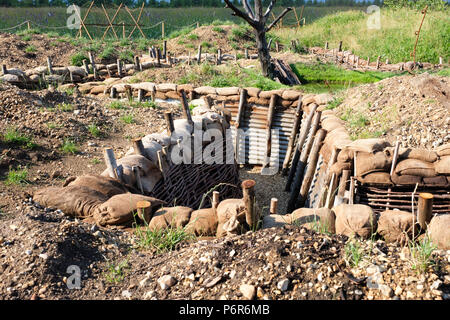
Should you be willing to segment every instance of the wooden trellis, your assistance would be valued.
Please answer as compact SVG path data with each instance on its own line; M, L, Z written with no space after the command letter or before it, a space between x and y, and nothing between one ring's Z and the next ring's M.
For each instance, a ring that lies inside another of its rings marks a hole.
M108 22L107 24L97 23L86 23L86 20L89 15L94 4L94 1L92 1L88 8L88 9L83 19L80 12L76 11L80 20L80 26L78 34L78 37L81 37L83 33L83 28L89 37L92 41L93 39L87 27L88 26L94 26L107 27L103 34L102 39L103 41L107 33L111 29L116 39L120 39L119 38L114 27L122 27L123 31L123 38L125 38L125 27L133 27L133 28L128 36L129 39L137 28L145 39L146 37L139 24L141 18L145 3L142 3L137 18L134 17L131 11L127 6L120 3L114 15L110 18L103 4L101 4L102 9ZM125 24L124 22L120 23L114 23L115 20L119 13L122 8L124 8L131 18L134 24Z

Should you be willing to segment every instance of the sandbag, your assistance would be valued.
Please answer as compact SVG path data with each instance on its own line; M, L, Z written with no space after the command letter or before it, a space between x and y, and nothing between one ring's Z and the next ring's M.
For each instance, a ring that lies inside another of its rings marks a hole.
M217 228L218 224L218 220L216 212L214 208L207 208L193 211L190 218L189 222L186 227L186 231L192 233L197 236L216 236Z
M321 120L321 127L327 131L328 132L330 132L338 128L343 127L344 127L344 121L335 116L329 116L326 118Z
M376 138L373 138L369 139L358 139L347 145L348 148L352 150L357 151L368 153L374 153L378 151L382 151L387 147L391 147L390 143L387 141L383 139Z
M436 148L436 150L437 154L441 157L450 155L450 143L449 143L442 145Z
M57 187L50 187L39 190L33 194L33 199L34 201L45 207L52 208L56 208L62 210L66 215L76 217L84 217L91 216L99 205L108 200L107 196L100 192L85 186L73 185L75 186Z
M341 204L331 209L335 213L336 219L335 226L337 234L342 234L349 237L358 236L365 239L369 238L376 230L377 227L376 222L376 217L373 211L369 206L360 204L348 205L350 204Z
M416 185L417 183L420 184L422 183L422 177L413 175L398 175L394 172L392 176L391 177L392 182L396 185Z
M191 214L194 210L188 207L178 206L173 207L165 207L161 208L155 212L148 225L150 230L159 230L167 228L182 228L188 224L190 220Z
M242 199L227 199L220 202L216 210L218 221L217 233L216 236L221 237L229 233L239 234L245 230L247 226L246 221L246 211L244 203Z
M387 186L392 186L393 184L391 180L390 174L387 172L371 172L371 173L364 175L361 177L357 177L357 180L364 184L378 185Z
M337 160L339 162L346 162L353 161L354 157L355 151L352 150L348 148L344 148L338 153Z
M337 176L340 176L343 170L351 170L352 166L352 163L350 162L337 162L333 164L330 169L330 174L334 174L333 173Z
M436 176L434 177L426 177L422 178L423 184L427 186L440 187L447 187L448 185L448 181L446 177L444 176Z
M332 233L335 233L335 222L336 218L334 213L331 209L325 208L314 209L312 208L301 208L296 210L291 213L291 223L298 226L303 226L308 229L311 229L322 232L324 231Z
M366 175L372 172L383 171L389 171L392 161L392 157L388 150L373 153L359 152L356 153L356 175L359 177Z
M108 200L98 206L95 210L93 215L96 222L99 226L112 225L130 225L135 219L135 214L140 220L148 220L156 208L158 208L166 202L154 198L138 194L126 193L113 196ZM144 217L141 212L137 212L137 203L140 201L147 201L150 203L150 207L144 213Z
M263 229L275 227L280 228L278 227L282 227L286 224L290 224L292 221L292 217L290 214L284 215L275 214L271 214L263 217L263 221L262 226Z
M450 155L448 156L443 156L435 163L434 164L434 168L436 172L436 173L444 175L450 175Z
M394 210L387 210L382 212L378 221L378 225L377 232L384 238L386 242L398 242L403 245L410 239L412 238L414 224L413 221L413 216L410 212Z
M129 192L129 189L122 184L119 180L112 178L99 175L83 175L83 176L68 178L65 182L63 186L84 186L99 192L109 198L115 195Z
M407 160L400 161L397 165L395 169L395 173L399 175L414 175L422 177L431 177L436 175L435 168L432 163L426 162L420 160L414 159L405 159Z
M421 160L427 162L435 162L438 158L437 152L430 150L418 148L399 148L398 159L398 160L411 159L416 159ZM393 154L395 148L386 148L390 150L391 154Z
M430 223L427 228L427 232L430 238L432 243L442 250L450 250L450 214L444 214L435 216L431 219Z

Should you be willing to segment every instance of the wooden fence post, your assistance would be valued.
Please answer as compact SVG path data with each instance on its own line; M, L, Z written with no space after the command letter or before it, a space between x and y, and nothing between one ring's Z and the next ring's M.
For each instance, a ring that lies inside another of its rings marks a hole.
M246 221L249 226L253 231L256 226L257 220L256 214L255 199L255 192L254 188L255 184L256 184L254 180L246 180L242 182L243 199L246 211Z
M420 193L418 198L418 202L417 215L418 222L422 230L426 230L427 226L430 222L432 217L433 201L433 195L430 193Z

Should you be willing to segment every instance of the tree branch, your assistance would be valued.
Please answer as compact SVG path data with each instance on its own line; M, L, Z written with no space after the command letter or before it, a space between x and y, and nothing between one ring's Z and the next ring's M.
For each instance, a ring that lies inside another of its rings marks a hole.
M275 4L276 4L276 0L272 0L267 9L264 15L264 18L267 19Z
M231 0L224 0L226 4L226 7L230 8L235 14L235 15L240 17L247 21L252 27L255 27L257 22L248 15L244 13L233 5L230 1Z
M256 17L256 21L261 22L262 22L263 18L262 11L263 10L262 1L260 0L254 0L255 11Z
M243 6L245 10L251 19L255 19L255 15L250 6L248 2L248 0L242 0Z
M273 26L275 26L278 21L285 15L290 11L293 9L290 7L287 8L285 8L281 14L265 29L265 33L266 32L270 31ZM226 1L228 0L224 0Z

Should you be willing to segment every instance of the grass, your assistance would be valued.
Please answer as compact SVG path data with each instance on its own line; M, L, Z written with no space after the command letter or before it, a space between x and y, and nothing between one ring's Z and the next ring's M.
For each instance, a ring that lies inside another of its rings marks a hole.
M344 248L346 262L352 267L357 267L359 264L364 258L365 254L360 242L358 240L354 239L350 239L346 244Z
M127 271L130 267L127 260L123 260L117 264L113 263L109 263L108 268L108 272L105 273L105 277L107 282L114 284L120 283L125 277Z
M61 147L61 151L66 154L76 154L79 150L75 143L72 141L68 139L65 139Z
M28 182L27 177L28 179L28 172L26 168L22 169L20 168L16 170L14 169L10 169L8 173L7 177L5 181L5 185L20 185L27 184Z
M78 66L83 66L83 60L85 60L89 61L88 57L85 54L81 53L77 53L73 55L70 58L71 65Z
M102 163L102 161L101 160L97 158L93 158L91 162L92 162L92 164L96 165Z
M434 265L434 261L432 259L432 255L433 251L438 248L432 244L428 236L425 236L422 240L417 242L415 241L409 241L409 247L411 256L410 260L411 268L419 273L425 273L429 267Z
M117 56L117 52L115 48L112 46L107 46L98 56L99 59L104 60L110 60L116 57Z
M98 138L102 136L102 133L99 127L93 123L88 126L88 130L92 136Z
M159 107L157 103L153 101L147 100L149 101L133 102L131 105L132 107L137 108L145 108L158 109Z
M126 108L121 101L113 101L113 103L112 101L108 107L111 109L126 109Z
M6 131L3 135L1 140L5 143L9 145L16 146L21 146L29 149L33 149L37 147L37 144L33 142L32 138L29 136L22 133L18 130L15 128L11 127L6 130Z
M130 124L135 123L135 120L133 114L129 113L131 114L127 114L120 117L120 120L126 124Z
M342 97L336 98L335 96L332 101L327 104L326 109L330 110L334 109L339 106L343 102L344 98Z
M56 107L57 110L65 112L71 112L75 109L74 108L72 104L64 103L59 103Z
M32 45L30 45L26 47L25 50L26 53L31 53L36 51L36 47Z
M271 33L281 37L283 45L289 45L291 40L297 39L304 46L310 47L317 46L323 47L327 40L331 48L337 48L339 41L343 41L343 50L352 50L354 54L364 58L370 57L370 61L375 61L379 54L382 61L388 58L392 63L411 60L410 54L414 47L416 39L415 32L418 28L422 18L421 11L404 8L397 10L382 8L380 12L380 29L368 29L367 24L368 15L359 10L351 10L343 12L337 12L322 17L298 30L293 28L274 29ZM450 18L448 11L435 11L429 10L423 23L416 52L416 60L437 63L441 55L446 62L450 57L448 46L450 39Z
M32 39L31 35L24 35L22 38L23 41L30 41Z

